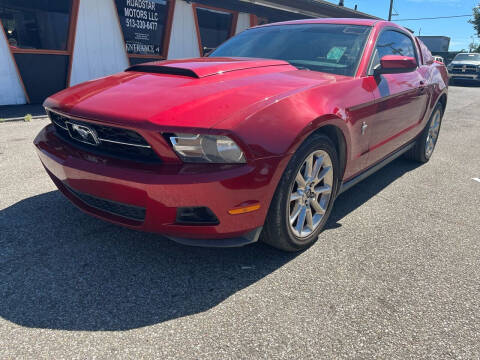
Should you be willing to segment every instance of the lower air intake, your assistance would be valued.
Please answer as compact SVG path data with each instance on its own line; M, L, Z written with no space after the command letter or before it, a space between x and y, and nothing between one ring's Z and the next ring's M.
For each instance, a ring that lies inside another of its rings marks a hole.
M98 210L121 217L132 220L142 222L145 220L146 210L145 208L135 206L117 202L100 198L87 194L78 191L70 187L64 183L63 185L74 195L83 202L89 206Z

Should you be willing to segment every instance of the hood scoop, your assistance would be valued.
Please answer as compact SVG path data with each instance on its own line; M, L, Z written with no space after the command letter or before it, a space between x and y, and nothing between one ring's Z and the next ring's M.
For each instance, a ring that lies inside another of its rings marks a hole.
M142 64L140 65L135 65L130 67L125 70L127 72L141 72L148 73L165 74L183 76L195 78L201 78L193 71L188 69L175 67L146 64Z
M128 68L124 71L131 72L140 72L147 73L164 74L182 76L194 78L201 78L209 76L218 75L228 72L258 68L277 66L291 66L288 62L280 60L261 59L241 58L197 58L199 59L179 60L174 60L153 62L135 65Z

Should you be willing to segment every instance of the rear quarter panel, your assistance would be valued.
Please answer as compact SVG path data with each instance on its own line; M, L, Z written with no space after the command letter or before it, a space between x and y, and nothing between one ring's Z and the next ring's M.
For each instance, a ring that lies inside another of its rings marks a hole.
M429 89L431 93L428 111L429 117L433 110L442 95L447 96L449 79L446 65L435 61L433 56L428 48L419 38L415 38L421 57L422 64L421 68L425 73Z

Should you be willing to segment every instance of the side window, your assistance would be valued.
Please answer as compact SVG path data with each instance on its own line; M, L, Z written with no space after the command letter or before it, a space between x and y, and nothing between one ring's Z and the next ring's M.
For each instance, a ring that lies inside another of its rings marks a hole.
M418 59L416 53L414 45L410 37L398 31L388 30L381 33L374 50L373 59L369 69L369 74L373 74L374 69L380 65L380 59L387 55L399 55L413 57Z
M430 51L426 45L419 39L417 37L417 42L418 42L421 53L422 53L423 63L428 65L433 63L434 59Z

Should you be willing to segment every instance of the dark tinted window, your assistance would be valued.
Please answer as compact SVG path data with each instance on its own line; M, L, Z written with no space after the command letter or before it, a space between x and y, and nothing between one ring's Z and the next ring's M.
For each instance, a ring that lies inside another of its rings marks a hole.
M14 48L31 49L67 50L71 4L71 0L0 0L0 17L6 32L9 44Z
M380 59L387 55L398 55L412 57L417 58L416 53L413 42L410 37L400 32L387 30L387 31L382 32L378 40L374 51L373 60L370 69L370 74L378 66L380 65Z
M465 54L457 54L454 59L454 61L467 61L469 60L480 61L480 54L473 53L471 54L467 54L463 53Z
M264 25L265 25L273 22L275 22L270 19L266 17L257 17L257 21L256 24L257 26Z
M120 22L124 36L126 49L128 54L136 54L157 56L162 55L164 37L170 1L164 0L152 0L148 1L128 0L115 0Z
M371 27L333 24L302 24L300 25L277 25L251 29L243 32L225 43L212 53L211 57L243 57L264 58L284 60L300 68L306 68L311 70L350 76L354 75L363 51L364 46Z
M204 8L197 7L196 11L200 33L201 41L204 52L218 47L222 43L229 38L232 31L233 19L233 14L229 12Z

